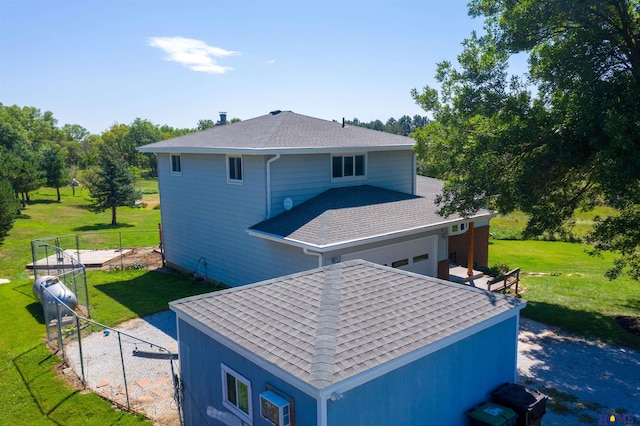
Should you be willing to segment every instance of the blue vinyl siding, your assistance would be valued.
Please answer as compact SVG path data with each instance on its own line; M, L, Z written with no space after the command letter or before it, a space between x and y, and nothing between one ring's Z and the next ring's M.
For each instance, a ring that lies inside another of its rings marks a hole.
M432 424L437 425L468 425L464 412L481 402L490 400L489 393L503 383L514 381L516 368L516 334L517 318L513 317L492 327L369 382L343 393L343 398L337 402L327 401L328 425L350 425L354 426L391 425L403 426Z
M300 426L316 424L317 412L317 400L298 390L288 383L266 371L183 321L178 320L178 332L180 340L179 354L181 375L183 386L185 424L192 426L203 425L226 424L220 420L216 421L212 415L221 418L232 414L222 405L221 363L223 363L250 381L252 390L253 426L271 426L271 423L260 417L259 394L266 390L265 385L270 384L294 399L296 424Z
M317 267L317 258L303 253L302 249L290 247L248 235L246 229L265 219L267 213L266 162L272 156L242 155L243 179L241 184L227 183L227 159L225 155L200 154L181 154L181 175L172 174L170 154L158 154L158 164L165 256L168 263L188 271L195 271L199 274L231 286L237 286ZM410 193L412 189L412 151L368 152L367 157L367 178L362 180L331 181L331 154L285 155L271 163L271 197L272 217L283 212L283 199L291 197L295 206L333 187L367 184Z
M272 200L272 217L284 211L282 204L286 197L292 198L295 206L333 187L364 185L376 186L401 192L412 193L413 185L413 155L411 150L401 151L367 152L367 175L365 179L348 180L331 179L331 154L284 155L271 164Z

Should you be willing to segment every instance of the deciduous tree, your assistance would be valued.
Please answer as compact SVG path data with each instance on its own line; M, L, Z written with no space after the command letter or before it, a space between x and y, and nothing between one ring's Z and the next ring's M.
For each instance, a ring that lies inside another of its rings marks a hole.
M600 221L591 237L596 249L613 249L622 255L608 274L612 278L625 271L638 279L640 260L640 232L637 224L640 199L640 2L636 0L527 0L518 1L473 0L470 4L470 14L484 17L486 32L480 36L474 34L464 42L458 69L446 62L439 64L436 77L441 86L438 91L429 87L413 92L414 99L426 110L432 113L435 120L416 133L417 149L423 159L436 168L434 172L447 180L440 200L443 214L458 212L468 215L486 204L488 196L501 213L521 209L530 215L526 233L532 235L560 230L578 207L589 208L598 200L619 208L620 216ZM529 75L511 79L508 74L509 59L515 52L529 55Z
M56 189L57 195L57 202L61 201L60 188L70 183L70 176L68 170L65 166L65 155L62 149L56 145L51 145L43 149L42 158L42 165L41 167L44 172L45 181L45 185Z
M3 242L4 238L11 228L19 210L19 204L12 187L10 183L6 178L0 177L0 244Z

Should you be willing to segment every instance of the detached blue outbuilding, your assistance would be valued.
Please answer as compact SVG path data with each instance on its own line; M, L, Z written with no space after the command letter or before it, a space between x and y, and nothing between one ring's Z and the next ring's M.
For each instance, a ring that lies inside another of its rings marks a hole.
M254 284L174 301L169 306L177 314L179 349L186 425L222 424L233 425L382 425L467 424L464 411L489 398L490 392L502 384L516 380L517 340L519 313L526 303L514 298L360 260L353 260Z

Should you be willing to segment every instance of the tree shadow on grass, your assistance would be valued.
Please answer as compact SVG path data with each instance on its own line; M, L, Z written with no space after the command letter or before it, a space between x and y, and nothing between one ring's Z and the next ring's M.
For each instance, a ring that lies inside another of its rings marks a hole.
M72 228L72 231L80 232L99 231L112 230L116 230L126 228L130 228L135 227L135 225L124 223L120 223L116 225L106 224L100 224L88 225Z
M553 326L560 327L563 331L576 334L592 340L596 339L602 342L619 346L625 346L635 350L640 351L640 338L626 331L615 322L615 315L608 315L598 312L588 311L570 308L566 306L536 301L527 301L527 306L522 312L522 316Z
M33 199L31 200L26 202L27 206L30 205L49 204L59 204L61 203L56 200L44 199Z

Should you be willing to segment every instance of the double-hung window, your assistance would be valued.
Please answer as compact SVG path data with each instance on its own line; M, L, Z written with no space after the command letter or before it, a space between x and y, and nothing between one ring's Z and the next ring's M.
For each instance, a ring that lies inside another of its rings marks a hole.
M228 183L243 183L243 177L242 156L233 156L229 155L231 156L227 156L227 171Z
M182 174L181 165L181 156L178 154L172 154L170 155L171 167L171 174L177 175L181 175Z
M332 179L365 177L366 173L366 155L343 155L341 156L332 156Z
M252 424L253 419L251 395L251 385L250 381L222 363L221 367L222 377L223 405L228 409L247 423Z

